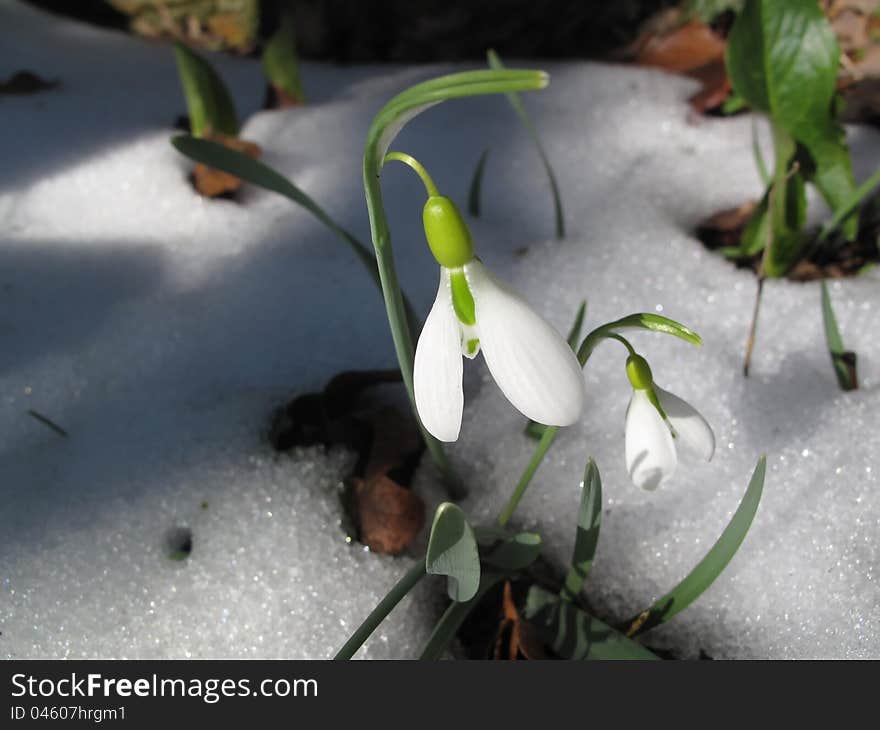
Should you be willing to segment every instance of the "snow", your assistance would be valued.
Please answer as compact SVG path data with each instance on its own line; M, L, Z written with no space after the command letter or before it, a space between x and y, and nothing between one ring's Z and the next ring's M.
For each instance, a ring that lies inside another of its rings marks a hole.
M170 48L56 19L12 2L2 2L0 22L9 32L0 53L0 79L23 67L62 82L59 89L31 96L1 98L0 182L0 650L3 657L329 657L414 559L378 557L346 541L338 492L353 456L313 448L278 457L264 439L270 411L296 394L316 390L341 369L392 367L395 362L381 299L353 255L304 211L275 195L247 187L237 201L203 201L187 182L188 163L167 144L183 105ZM408 124L393 146L418 156L447 195L464 202L471 172L485 144L491 147L483 189L484 217L471 225L479 255L564 332L585 297L590 327L635 311L661 311L702 333L702 349L659 335L632 335L661 385L697 406L715 427L719 448L711 464L682 463L674 480L653 494L635 489L625 474L622 435L628 388L619 344L603 344L587 367L588 409L580 424L562 432L514 519L543 533L549 558L562 569L570 551L579 479L590 454L601 468L606 498L598 560L585 589L600 615L623 620L674 585L707 550L733 513L761 452L770 460L764 499L740 553L698 602L645 639L689 657L880 657L877 527L880 522L878 404L877 273L830 285L845 344L858 352L862 391L840 393L823 344L818 284L767 283L751 378L741 377L743 345L754 296L754 279L705 251L688 233L701 217L759 194L748 119L693 119L684 103L692 82L650 71L582 63L550 64L551 87L526 98L563 190L569 237L552 240L552 204L535 152L504 99L474 99L437 106ZM260 144L267 162L286 174L364 241L369 235L360 176L362 146L371 117L389 97L414 81L452 68L304 66L310 105L282 112L256 112L262 93L261 69L252 59L212 58L233 91L244 125L243 136ZM465 415L461 440L449 450L473 490L465 508L476 518L497 513L530 454L520 417L502 397L479 359L465 366ZM428 311L438 275L421 232L422 191L408 170L390 165L383 183L401 279L419 311ZM442 604L440 583L431 580L400 605L360 656L412 656L424 642ZM860 180L880 163L880 137L855 127L849 133ZM167 559L169 535L192 529L193 554L180 562ZM431 503L437 496L436 472L426 463L415 485ZM26 415L31 408L67 429L66 440Z

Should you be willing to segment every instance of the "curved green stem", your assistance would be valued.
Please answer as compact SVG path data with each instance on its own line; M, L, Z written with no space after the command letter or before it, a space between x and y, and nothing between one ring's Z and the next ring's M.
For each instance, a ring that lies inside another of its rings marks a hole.
M585 367L594 350L603 340L610 339L618 341L626 347L630 355L636 354L634 349L627 339L617 333L616 330L637 328L646 329L676 336L693 344L701 344L702 340L696 333L674 321L660 315L641 313L619 319L596 328L585 337L577 351L577 357L581 367ZM511 496L496 520L500 526L506 526L519 504L557 434L559 427L544 425L540 440L531 459L524 470Z
M397 161L407 165L418 175L425 187L428 196L439 196L439 192L433 180L427 171L421 163L409 154L395 151L385 155L383 164L392 161Z
M384 209L379 178L386 152L395 135L410 120L430 106L449 99L488 94L544 88L548 82L547 74L538 71L507 70L467 72L440 77L413 86L394 97L375 116L368 131L363 160L363 180L373 245L388 318L395 350L411 405L419 423L426 447L444 474L452 497L456 499L463 497L463 490L454 473L441 443L423 428L415 406L413 383L414 346L412 334L407 325L406 313L394 263L390 232Z
M352 635L335 656L333 660L347 660L351 658L399 602L426 574L425 561L423 557L400 579Z

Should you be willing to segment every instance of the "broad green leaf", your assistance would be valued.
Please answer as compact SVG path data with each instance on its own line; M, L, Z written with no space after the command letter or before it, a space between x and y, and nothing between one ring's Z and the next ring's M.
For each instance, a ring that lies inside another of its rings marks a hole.
M847 351L844 346L832 305L826 282L822 280L821 285L821 294L823 321L827 346L840 388L845 391L858 389L858 383L856 373L856 356L854 352Z
M522 532L505 536L484 552L484 562L493 568L508 573L519 571L531 565L538 557L543 547L542 538L536 533Z
M523 615L539 632L556 654L570 660L658 660L657 656L638 643L582 610L570 601L562 600L557 596L533 584L529 591Z
M477 544L474 532L461 509L455 504L447 502L437 507L430 535L426 558L426 570L429 574L444 575L448 577L447 585L450 598L457 602L469 601L477 592L480 582L481 569Z
M855 213L858 208L880 183L880 170L877 170L866 180L835 210L833 214L823 225L817 240L820 244L851 215Z
M601 520L602 500L602 491L600 474L594 460L591 457L585 469L571 566L566 578L561 597L570 601L580 594L585 580L592 567L598 543Z
M239 131L239 124L234 104L227 88L208 62L182 44L175 43L174 49L178 70L186 101L192 134L198 137L213 132L235 137Z
M730 522L712 548L687 576L674 588L655 602L647 609L628 621L626 634L631 637L644 632L672 618L691 604L715 581L739 549L751 525L759 504L763 490L766 467L766 457L760 457L746 491Z
M565 227L564 218L558 185L553 170L538 134L537 130L528 114L522 101L518 94L513 91L505 95L534 143L548 178L553 198L556 234L557 238L565 238ZM502 70L506 69L497 53L490 49L487 53L489 67L495 70Z
M833 212L844 208L856 191L849 151L846 143L843 129L833 124L826 135L820 136L810 142L804 142L816 165L816 169L812 176L812 180ZM843 217L839 225L847 240L855 240L858 233L858 216Z
M488 146L482 152L474 172L469 190L468 203L468 208L469 214L473 217L478 218L480 214L481 186L485 167L489 152Z
M747 0L728 36L727 67L735 91L746 99L752 107L769 115L774 125L780 127L808 150L816 168L812 177L823 196L833 209L837 209L855 188L848 151L842 129L833 120L839 50L833 31L816 0ZM846 222L845 233L850 238L855 237L857 220ZM788 162L788 156L777 150L777 174L781 158Z
M753 157L760 176L765 186L769 185L771 181L770 175L761 150L756 119L753 116L751 127L752 147Z
M419 659L432 661L440 659L443 653L452 641L462 624L470 613L479 603L488 591L496 585L505 577L504 573L486 571L481 575L479 587L474 597L464 602L452 602L438 621L420 655Z
M266 75L272 84L286 94L292 101L305 102L305 96L300 75L299 59L296 48L296 41L293 17L290 12L285 12L278 29L268 42L264 50L262 60Z

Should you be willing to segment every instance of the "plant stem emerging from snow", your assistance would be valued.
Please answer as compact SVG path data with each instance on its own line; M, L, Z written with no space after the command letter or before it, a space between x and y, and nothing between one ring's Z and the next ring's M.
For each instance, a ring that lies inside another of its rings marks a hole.
M333 660L347 660L351 658L400 601L426 574L425 560L421 557L417 562L397 583L380 602L353 634L335 656Z

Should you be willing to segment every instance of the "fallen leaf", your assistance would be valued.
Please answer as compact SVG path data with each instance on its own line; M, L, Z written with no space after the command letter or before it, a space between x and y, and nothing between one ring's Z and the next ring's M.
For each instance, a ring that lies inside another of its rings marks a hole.
M737 207L719 211L697 225L696 236L707 248L714 249L725 247L735 247L739 245L742 232L757 206L757 201L750 200Z
M719 61L723 62L726 45L726 40L708 26L696 20L687 23L665 33L654 35L647 38L635 58L635 63L645 66L662 68L671 71L681 73L691 72L709 64Z
M241 180L226 172L208 166L202 163L197 163L194 168L193 175L194 186L200 194L212 198L236 192L241 186ZM214 132L206 134L204 138L217 142L231 149L245 154L255 159L261 155L261 148L256 144L234 137Z
M496 660L504 659L515 660L521 657L528 660L538 660L547 658L542 645L533 626L521 617L514 601L511 582L507 580L504 585L502 601L502 620L495 643L494 656Z
M359 530L360 541L366 545L374 552L391 555L399 554L409 546L418 535L424 525L425 519L425 506L423 500L410 490L401 486L385 475L380 475L369 481L357 477L352 480L355 492L356 517Z
M17 95L26 95L52 89L58 87L60 83L58 80L46 80L34 73L26 70L20 70L11 75L6 81L0 82L0 94Z

